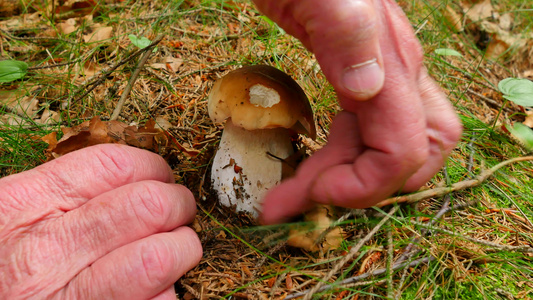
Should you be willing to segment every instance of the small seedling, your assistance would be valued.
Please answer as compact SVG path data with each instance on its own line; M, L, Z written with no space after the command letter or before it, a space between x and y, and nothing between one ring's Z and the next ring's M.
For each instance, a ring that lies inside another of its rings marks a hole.
M133 45L134 45L141 49L148 47L152 42L151 40L145 37L137 37L136 35L130 34L128 36ZM156 52L157 48L158 47L154 48L153 52Z
M507 78L499 82L498 87L504 98L521 106L528 107L533 106L533 82L527 79ZM512 125L505 125L505 128L516 138L523 144L526 149L533 150L533 130L529 127L521 123L516 123Z
M5 60L0 62L0 83L11 82L22 78L27 74L28 66L26 62L14 60Z
M529 107L533 106L533 82L527 79L507 78L499 82L498 87L504 98L513 102L521 106Z

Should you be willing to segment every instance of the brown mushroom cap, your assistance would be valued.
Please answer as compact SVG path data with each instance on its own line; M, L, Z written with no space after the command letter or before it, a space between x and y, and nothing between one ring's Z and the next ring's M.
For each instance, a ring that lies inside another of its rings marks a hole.
M311 106L303 90L289 75L273 67L265 65L257 65L253 66L247 66L233 71L216 81L210 93L208 100L208 109L209 115L214 122L221 122L231 117L233 124L249 130L276 128L282 127L291 129L298 133L306 134L315 140L316 136L316 130Z

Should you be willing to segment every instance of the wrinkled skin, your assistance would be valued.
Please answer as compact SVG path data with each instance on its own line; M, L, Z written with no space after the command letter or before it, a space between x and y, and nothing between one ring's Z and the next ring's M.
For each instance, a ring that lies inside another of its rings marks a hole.
M196 212L196 204L191 192L184 187L174 184L171 170L161 157L147 151L119 145L102 145L88 148L69 154L31 170L0 179L0 299L18 299L23 298L48 299L176 299L173 282L198 263L202 255L201 245L196 233L184 225L192 221Z
M423 65L421 47L406 17L393 0L280 0L276 1L255 0L258 7L287 31L302 41L307 48L314 53L325 75L338 94L338 101L344 110L333 120L327 145L300 166L295 177L286 181L269 193L264 201L262 220L267 224L281 222L308 209L316 202L354 208L369 207L399 191L414 191L426 182L440 169L461 135L461 126L452 106L437 85L428 75Z

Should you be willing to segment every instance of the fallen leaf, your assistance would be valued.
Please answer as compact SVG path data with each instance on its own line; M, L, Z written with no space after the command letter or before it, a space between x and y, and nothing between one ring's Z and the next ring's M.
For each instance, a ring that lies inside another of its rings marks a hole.
M526 117L523 123L525 125L531 128L533 128L533 110L526 110Z
M102 70L102 67L94 62L87 60L84 64L80 71L80 74L88 77L92 77L93 76Z
M127 126L127 125L118 121L113 121L103 122L98 117L94 117L90 121L86 121L74 127L70 128L66 127L62 128L63 136L54 148L49 149L50 156L49 159L55 158L73 151L94 145L106 143L116 143L125 144L124 139L124 130Z
M155 128L164 131L166 131L173 127L173 126L168 120L161 116L157 116L155 120Z
M70 18L63 22L57 24L57 27L60 33L67 35L71 33L76 31L78 28L76 21L74 18Z
M40 119L39 118L38 123L43 124L56 124L60 122L60 115L58 112L50 110L48 108L43 111L43 112Z
M0 17L10 17L19 13L20 13L21 4L20 0L0 0Z
M507 13L499 17L499 26L502 30L509 31L512 29L513 25L513 16L509 13Z
M168 139L162 130L158 128L155 128L155 122L152 118L143 127L129 126L124 129L125 142L129 145L158 152L161 146L166 146L168 142Z
M0 105L4 106L21 116L28 116L32 117L36 112L39 102L35 97L25 96L26 92L22 90L12 90L10 91L0 91Z
M57 132L52 132L42 137L41 138L42 141L48 144L48 150L50 151L56 147L58 141L57 140Z
M450 28L457 32L459 32L463 31L464 27L463 26L463 17L458 14L450 5L447 5L445 11L444 9L443 15L447 22Z
M163 69L174 73L178 71L178 68L182 65L183 61L181 58L177 58L172 56L167 56L169 57L164 58L162 62L150 64L150 68L151 67L155 69Z
M288 290L292 290L293 288L293 283L292 279L290 275L290 274L289 272L286 276L285 281L286 287Z
M465 7L466 15L471 21L476 22L486 19L487 19L493 16L494 10L493 8L490 0L485 0L470 6L468 5Z
M101 28L99 24L98 26L93 26L93 32L89 34L83 36L84 41L87 43L91 43L98 42L110 39L112 37L113 31L113 27L108 26L102 27Z

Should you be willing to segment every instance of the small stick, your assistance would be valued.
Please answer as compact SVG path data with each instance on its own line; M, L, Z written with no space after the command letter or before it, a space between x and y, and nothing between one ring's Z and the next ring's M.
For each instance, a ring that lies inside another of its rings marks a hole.
M148 46L144 48L136 50L129 56L108 68L105 68L90 78L83 82L81 86L76 93L80 91L85 90L83 94L74 100L73 102L76 102L82 99L87 95L99 85L113 72L119 67L127 63L135 58L142 53L150 50L156 46L163 38L163 36L159 36Z
M392 270L394 254L394 249L392 231L392 224L389 222L387 229L387 259L386 263L387 275L387 299L391 300L394 299L393 275L393 270Z
M389 198L378 203L376 206L381 207L396 203L412 203L431 198L444 196L453 192L478 186L486 180L501 168L512 163L524 161L529 161L533 160L533 156L525 156L523 157L519 157L507 160L498 164L491 168L483 171L478 175L472 179L462 181L455 183L448 187L444 187L427 190L412 194Z
M345 279L336 283L327 285L322 287L318 290L314 291L308 290L301 292L288 295L285 300L293 299L304 296L312 295L311 293L321 292L339 287L351 287L353 283L366 278L381 275L387 272L387 268L381 268L370 272L369 272L356 276ZM411 262L397 263L393 265L392 270L395 271L405 268L409 268L414 267L420 264L427 263L436 259L432 256L418 259Z
M394 213L398 210L399 206L394 206L389 212L367 235L363 238L335 265L322 280L323 281L318 282L316 286L309 290L305 295L304 300L308 300L311 299L312 295L321 290L327 281L335 274L350 260L355 256L364 245L367 242L374 236L387 221L391 218ZM289 299L288 297L284 299Z
M37 43L37 41L58 41L67 43L72 44L76 44L76 42L71 41L58 38L46 37L18 37L11 34L7 31L3 29L0 28L0 32L1 32L8 38L14 40L26 41L34 43Z
M149 50L144 53L129 81L124 91L121 96L121 97L110 118L111 121L116 120L117 120L123 107L126 100L129 95L136 80L142 68L151 54L152 51Z
M467 168L468 173L471 173L473 168L474 160L475 149L473 144L476 139L475 133L473 133L472 138L468 145L471 151L470 152Z
M497 244L492 242L474 238L456 233L448 230L437 227L427 224L421 223L416 221L412 221L412 224L414 224L428 229L447 234L452 236L456 236L475 243L494 248L501 251L509 251L527 253L533 253L533 248L529 246L523 245L525 246L514 246Z

